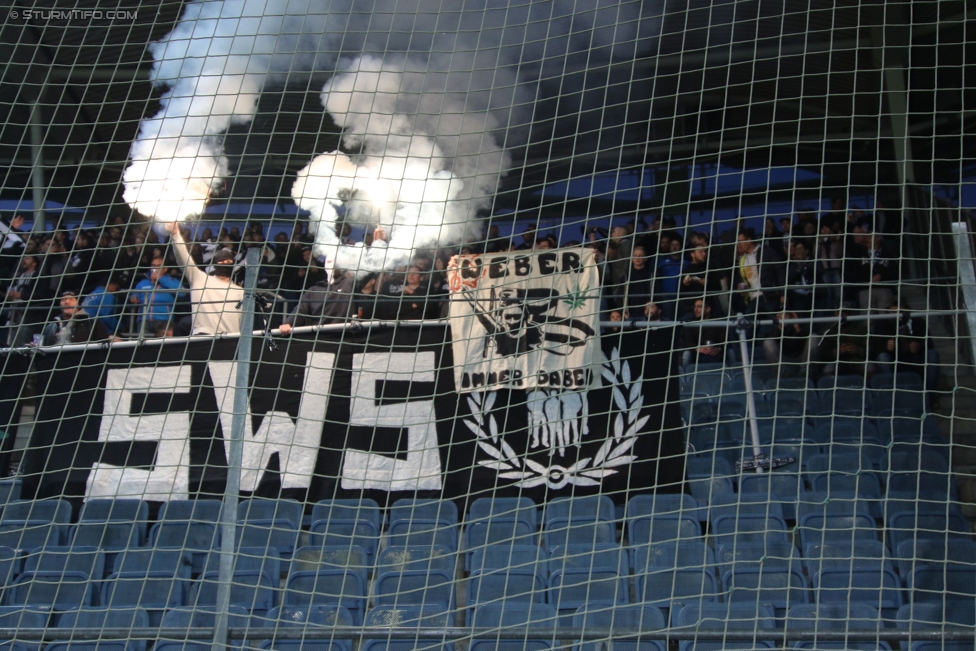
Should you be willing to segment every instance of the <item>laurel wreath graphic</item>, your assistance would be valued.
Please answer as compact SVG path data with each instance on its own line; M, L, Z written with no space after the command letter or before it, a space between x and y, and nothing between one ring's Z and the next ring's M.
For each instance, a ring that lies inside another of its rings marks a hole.
M476 435L478 446L493 459L478 461L479 466L499 471L499 478L518 480L515 485L526 488L538 487L544 484L553 489L560 489L569 484L580 486L598 486L600 479L618 473L617 467L629 464L638 458L629 453L636 442L637 433L649 421L649 416L639 416L643 406L642 377L632 379L629 363L620 361L618 348L614 348L609 359L604 362L601 371L603 379L612 387L613 399L618 411L614 419L613 437L607 439L593 457L582 459L567 467L557 465L545 466L531 459L519 457L513 448L500 437L496 418L491 412L497 393L474 392L467 396L472 418L462 421Z

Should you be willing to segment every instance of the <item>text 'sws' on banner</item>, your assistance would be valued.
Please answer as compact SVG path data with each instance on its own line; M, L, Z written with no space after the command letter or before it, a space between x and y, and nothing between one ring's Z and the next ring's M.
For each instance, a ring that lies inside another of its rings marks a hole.
M635 331L594 339L600 361L587 367L593 377L590 391L566 392L547 387L524 389L495 387L460 393L456 390L450 331L443 325L362 331L326 332L280 340L277 351L255 342L252 359L241 485L244 495L283 496L312 501L329 498L367 496L384 503L406 496L464 499L486 493L526 495L541 502L556 495L617 492L622 501L628 489L678 488L684 474L676 380L670 384L672 330ZM209 342L173 340L153 345L61 351L33 358L41 404L22 466L25 497L128 497L160 502L223 492L233 409L236 339Z

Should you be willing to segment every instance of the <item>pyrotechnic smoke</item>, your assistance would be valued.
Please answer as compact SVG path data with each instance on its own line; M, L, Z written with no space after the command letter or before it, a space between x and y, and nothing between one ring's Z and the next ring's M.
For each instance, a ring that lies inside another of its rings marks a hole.
M343 129L343 145L350 154L324 154L308 166L295 184L294 197L319 220L318 245L339 253L334 230L338 206L343 205L348 219L388 225L390 239L386 251L357 252L369 268L388 267L405 259L403 252L422 244L456 242L465 235L464 224L486 203L510 161L504 149L524 142L537 88L551 88L560 95L582 91L591 83L606 85L606 75L587 73L590 67L630 58L654 46L659 31L662 0L555 0L497 5L483 0L444 0L431 12L422 3L382 0L192 0L173 31L149 47L155 61L150 78L163 90L159 112L143 121L124 176L124 199L136 210L159 221L177 221L202 212L209 196L222 185L231 168L223 150L223 137L232 124L247 124L253 118L261 92L271 83L286 83L294 74L314 71L339 72L323 91L323 104ZM348 250L340 255L349 260L360 259ZM566 74L569 68L588 74Z
M512 91L507 94L506 108L492 108L490 96L466 92L452 92L452 88L470 89L474 73L448 69L448 62L403 59L395 63L367 55L345 63L323 89L320 101L343 131L343 145L358 154L353 158L339 151L319 155L299 173L291 194L299 206L311 213L316 230L316 253L334 259L339 267L365 273L407 264L413 249L462 240L475 234L473 218L479 209L488 208L499 179L511 162L499 139L499 131L511 109ZM336 227L340 209L345 223L381 225L387 233L387 242L368 247L340 245ZM517 87L513 73L508 73L510 90Z

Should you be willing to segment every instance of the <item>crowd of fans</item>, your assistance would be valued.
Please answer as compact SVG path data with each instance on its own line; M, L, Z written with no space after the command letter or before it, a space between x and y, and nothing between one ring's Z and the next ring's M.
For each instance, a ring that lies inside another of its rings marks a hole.
M592 248L604 281L600 308L606 321L683 321L695 327L684 327L683 363L732 361L737 353L726 324L691 324L742 314L776 323L754 328L755 354L786 373L871 374L894 366L919 367L936 359L922 318L908 316L908 305L899 297L900 257L899 220L879 202L872 213L849 208L841 198L826 213L800 212L795 218L767 219L762 234L740 222L717 234L679 229L674 219L621 220L606 231L591 228L564 245ZM452 255L552 249L561 245L556 237L531 224L513 239L503 238L493 225L483 242L458 248L417 252L409 265L379 274L357 275L354 270L325 269L312 253L313 238L300 223L269 241L260 222L218 231L204 228L194 240L186 229L161 234L144 222L126 222L118 216L99 230L73 229L41 234L24 232L21 216L0 224L0 289L3 299L0 316L8 345L75 343L127 337L217 334L239 331L244 262L248 248L262 249L258 288L279 299L282 333L301 326L344 322L350 318L407 319L435 318L447 315L448 267ZM804 317L887 312L898 316L870 321L847 318L814 328ZM364 246L386 235L380 228L365 233ZM352 232L347 226L339 235L349 244Z

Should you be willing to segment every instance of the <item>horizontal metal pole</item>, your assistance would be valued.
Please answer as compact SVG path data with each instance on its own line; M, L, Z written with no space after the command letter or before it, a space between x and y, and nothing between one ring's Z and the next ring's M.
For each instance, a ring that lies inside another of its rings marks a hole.
M71 344L60 346L29 346L0 348L0 354L16 353L27 354L33 353L54 354L61 352L78 352L111 348L127 348L142 346L239 339L240 333L219 335L197 335L185 337L148 338L85 344ZM443 325L449 325L449 319L409 320L389 320L353 319L347 323L297 327L292 329L291 334L304 334L316 332L338 332L346 330L378 329L395 327L406 328L418 328ZM859 321L888 320L901 317L966 315L967 310L927 310L897 313L867 314L855 314L844 317L807 317L781 320L784 323L833 323L841 321ZM621 327L654 329L677 326L690 327L738 327L739 321L731 319L710 319L702 321L649 321L643 320L601 321L600 325L605 328ZM759 325L774 325L777 321L770 319L760 319L750 322ZM258 338L268 333L264 330L255 330L253 335ZM282 335L279 329L272 329L270 335Z
M767 629L752 631L700 628L692 627L650 630L623 628L565 628L513 626L509 627L430 627L330 626L308 625L300 628L289 621L275 629L273 620L266 620L268 627L228 628L228 636L232 639L264 640L393 639L433 639L456 640L479 638L485 639L544 640L561 639L592 640L603 639L682 640L769 641L965 641L976 641L976 630L959 626L910 630L883 628L874 630L826 631ZM95 640L118 639L175 640L211 640L214 628L129 628L108 627L63 629L51 628L0 628L0 639L29 641L48 640Z

